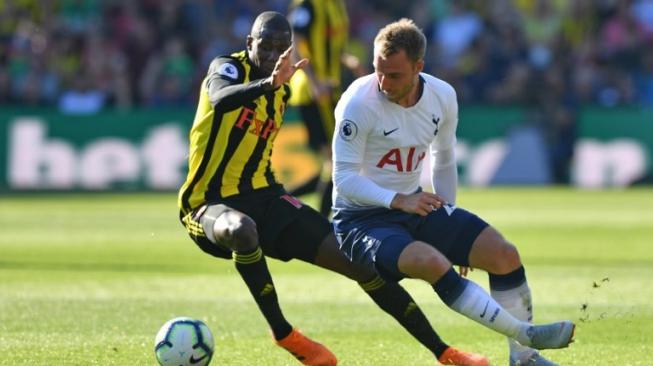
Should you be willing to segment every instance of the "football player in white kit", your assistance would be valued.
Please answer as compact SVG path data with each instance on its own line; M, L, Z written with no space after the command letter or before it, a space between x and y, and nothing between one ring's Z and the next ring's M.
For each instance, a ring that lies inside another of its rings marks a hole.
M334 175L334 228L341 248L351 260L374 266L387 279L417 278L428 282L446 305L471 319L508 337L510 348L510 365L555 365L534 349L566 348L573 339L575 326L570 320L543 325L531 325L532 315L531 294L517 249L494 228L472 213L455 206L457 179L455 149L458 108L455 90L447 83L423 72L426 40L422 32L411 20L403 19L381 28L374 41L374 73L360 78L351 84L340 100L335 110L336 132L333 139ZM419 184L420 169L427 153L432 155L432 193L421 191ZM464 278L469 267L488 271L491 296L477 284ZM461 266L461 276L453 268L452 264Z

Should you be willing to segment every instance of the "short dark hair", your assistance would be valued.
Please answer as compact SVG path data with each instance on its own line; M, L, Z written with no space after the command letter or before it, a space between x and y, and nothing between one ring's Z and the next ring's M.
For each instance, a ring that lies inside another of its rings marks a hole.
M265 11L257 16L252 26L250 35L255 38L260 38L263 36L261 32L264 28L268 28L275 31L283 32L287 32L288 34L292 34L291 27L288 21L285 16L280 13L273 11Z
M387 25L380 30L374 40L374 46L381 56L386 57L396 53L403 49L410 60L414 62L424 58L426 49L426 38L424 34L411 19L403 18Z

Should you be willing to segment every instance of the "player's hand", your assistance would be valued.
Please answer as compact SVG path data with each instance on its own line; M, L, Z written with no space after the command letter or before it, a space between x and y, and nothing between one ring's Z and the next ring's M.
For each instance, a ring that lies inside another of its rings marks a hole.
M418 192L408 195L397 193L391 203L391 208L399 209L405 212L417 214L424 217L434 210L440 208L448 202L444 198L436 194L427 192Z
M302 68L308 64L308 59L304 58L293 64L291 61L291 57L293 46L291 46L285 51L280 55L275 65L275 67L270 77L272 81L272 84L275 89L281 86L285 83L289 81L294 74L298 69Z

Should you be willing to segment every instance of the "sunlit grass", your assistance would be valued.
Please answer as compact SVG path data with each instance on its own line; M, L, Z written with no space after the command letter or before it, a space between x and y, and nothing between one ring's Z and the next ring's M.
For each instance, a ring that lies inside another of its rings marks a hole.
M178 222L174 194L51 195L0 197L0 365L154 365L153 342L158 327L171 317L186 315L204 319L217 337L214 365L300 365L295 359L272 343L266 325L230 262L207 257L193 245ZM653 274L653 191L644 189L620 191L581 191L562 189L507 189L460 191L458 204L478 213L499 228L520 249L535 299L536 322L565 318L578 321L577 340L569 349L543 352L561 365L648 365L653 348L653 287L649 284ZM302 263L271 261L270 265L284 310L291 322L330 347L339 357L341 366L435 365L434 358L367 298L355 283ZM444 339L452 344L488 355L494 365L507 365L506 340L444 307L429 287L416 281L403 281ZM474 271L471 278L486 287L488 278L482 271Z

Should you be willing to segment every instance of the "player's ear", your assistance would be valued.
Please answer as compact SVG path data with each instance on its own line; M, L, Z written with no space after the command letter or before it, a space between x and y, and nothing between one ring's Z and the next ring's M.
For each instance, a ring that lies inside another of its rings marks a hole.
M424 68L425 63L423 59L419 59L421 60L416 61L414 65L416 73L422 72Z
M248 35L246 39L246 47L248 51L251 51L252 47L253 40L254 40L252 36L250 35Z

